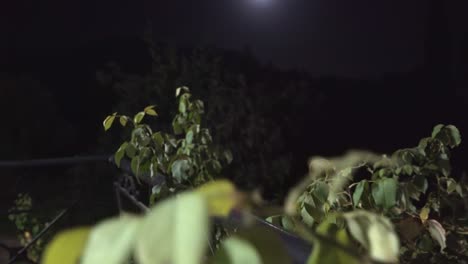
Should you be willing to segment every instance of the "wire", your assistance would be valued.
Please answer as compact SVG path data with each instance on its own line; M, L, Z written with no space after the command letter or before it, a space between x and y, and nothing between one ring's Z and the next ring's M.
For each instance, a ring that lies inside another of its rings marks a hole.
M104 161L109 162L111 155L93 155L89 156L84 156L66 157L60 158L38 159L26 160L4 161L0 161L0 168L15 168L30 167L53 166L67 165L83 163L100 162Z

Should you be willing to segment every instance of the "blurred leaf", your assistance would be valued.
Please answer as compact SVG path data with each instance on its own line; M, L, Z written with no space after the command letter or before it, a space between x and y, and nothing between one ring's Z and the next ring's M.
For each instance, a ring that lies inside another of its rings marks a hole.
M228 150L224 151L223 153L226 160L227 164L230 164L232 162L233 158L232 152Z
M429 216L430 210L430 208L426 206L422 208L420 213L419 215L422 222L425 223Z
M285 215L286 216L281 217L281 226L285 229L292 232L296 229L296 225L295 225L294 221L292 221L290 217Z
M388 209L392 208L396 203L397 181L393 178L385 178L372 183L372 195L377 206L384 207L382 208Z
M181 99L179 103L179 112L182 113L186 113L187 105L187 101L182 98Z
M428 182L425 176L423 175L416 175L413 180L412 183L413 181L414 188L415 186L417 190L422 193L425 193L428 187Z
M209 211L210 215L214 216L227 217L232 209L239 203L238 196L235 186L231 182L227 180L217 180L205 184L197 188L195 191L203 196L207 201Z
M369 250L371 258L378 261L390 263L397 263L399 255L399 240L392 226L390 221L385 218L381 217L375 219L377 220L372 222L368 230L369 242L370 249Z
M284 215L273 215L275 216L270 216L265 219L268 222L274 225L274 226L281 227L282 227L282 222L281 224L283 216Z
M419 200L421 193L416 187L413 183L410 182L404 185L404 190L408 197L414 199L414 200L419 201Z
M427 221L428 225L428 229L432 238L437 241L440 246L440 251L442 252L446 247L446 232L445 230L439 222L433 219L430 219Z
M134 117L134 122L135 124L139 124L141 122L145 115L145 112L141 112L137 113Z
M83 253L90 233L92 228L86 227L79 227L68 230L60 232L55 236L47 246L41 259L41 263L46 264L74 264L78 263L79 259Z
M434 247L433 242L433 241L429 235L423 234L419 240L417 244L418 248L423 251L428 252L432 251L433 247Z
M399 240L397 235L390 220L383 216L366 211L360 210L354 210L354 211L343 214L349 229L351 235L367 249L372 259L383 262L388 262L392 263L398 261L399 253Z
M98 263L115 264L121 264L128 263L136 238L137 232L142 220L141 218L128 215L124 215L124 216L107 220L99 224L92 230L82 259L80 263L85 264L94 264Z
M185 137L187 144L191 144L193 141L193 139L194 135L192 130L189 130L186 135L186 139Z
M188 160L186 159L181 159L174 161L171 166L171 170L173 178L179 183L189 178L188 172L190 168L190 164Z
M212 262L214 264L263 264L261 257L252 244L245 240L237 237L233 236L223 242L220 250L216 254Z
M360 260L331 244L328 244L319 240L315 240L313 249L312 253L307 261L307 264L359 264ZM328 237L331 239L335 240L340 244L344 246L350 247L351 245L345 229L339 229L336 225L327 221L325 221L317 227L317 233Z
M131 163L131 169L135 176L139 177L140 175L139 167L140 165L140 157L138 156L136 156L132 158Z
M300 212L301 218L301 219L307 226L312 227L315 222L313 217L310 215L305 206L303 207L302 208Z
M313 218L314 222L316 222L320 223L325 215L321 207L311 205L307 203L305 203L303 208L306 210L307 214L311 216Z
M106 131L111 128L112 125L114 121L117 114L118 113L114 113L114 114L107 116L103 122L103 124L105 131Z
M329 185L322 181L318 181L314 189L313 194L321 203L325 203L327 200L329 193Z
M367 180L361 180L357 185L353 193L353 204L355 207L358 206L365 188L367 188L368 184Z
M453 178L448 178L446 183L447 185L447 193L450 194L454 191L455 191L457 183L456 182Z
M292 262L285 247L284 243L278 235L278 234L271 229L261 226L255 226L241 230L236 233L236 237L238 237L249 243L254 247L261 259L261 263L282 264L287 264Z
M456 190L460 197L464 197L464 195L462 187L460 184L457 184L455 188L455 190Z
M209 232L209 227L208 209L204 199L200 194L192 193L185 193L161 202L149 212L142 222L137 235L136 246L136 258L140 264L168 263L177 264L195 264L202 263L202 259L205 254L205 248L207 244Z

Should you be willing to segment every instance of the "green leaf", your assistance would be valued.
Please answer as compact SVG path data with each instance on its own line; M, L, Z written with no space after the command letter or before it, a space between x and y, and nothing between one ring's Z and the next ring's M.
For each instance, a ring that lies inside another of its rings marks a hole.
M125 127L128 121L128 117L126 116L120 116L119 120L121 125L124 127Z
M404 190L409 198L411 198L417 201L419 201L419 200L421 193L418 189L413 183L409 182L405 185L405 186Z
M226 160L227 164L230 164L233 160L233 156L231 151L227 150L226 149L223 153Z
M249 243L253 246L255 250L261 258L261 263L278 264L287 264L292 262L286 250L283 242L280 238L279 235L270 229L262 226L255 226L240 230L236 233L236 237L238 237Z
M449 131L447 132L450 136L450 142L449 144L452 148L460 145L462 140L461 139L461 135L459 131L456 126L451 125L449 125L445 128Z
M132 158L131 163L131 169L134 174L134 175L138 177L140 173L139 169L140 163L140 157L138 156L136 156Z
M385 209L389 209L396 205L397 181L393 178L385 178L372 183L372 195L374 199L376 205Z
M174 119L172 123L173 130L175 135L179 135L183 133L183 128L179 122L178 123L176 119Z
M162 148L162 147L164 143L164 138L161 133L162 132L157 132L152 135L152 138L156 143L158 147Z
M320 223L323 219L325 215L321 207L311 205L307 203L304 203L304 208L308 214L309 215L311 216L314 221Z
M325 203L327 200L329 193L329 185L322 181L318 181L312 193L321 203Z
M150 105L152 106L148 106L144 109L144 113L146 113L148 115L153 116L157 116L157 112L154 109L155 105Z
M437 241L440 246L440 251L442 252L446 247L446 232L445 230L439 222L433 219L429 219L427 222L428 224L428 229L432 238L436 241Z
M315 222L314 218L312 217L308 211L305 206L301 208L300 213L302 222L304 222L307 226L312 227Z
M132 131L132 143L136 143L136 146L141 147L147 146L151 141L151 134L149 134L148 130L149 129L143 126L140 126Z
M111 128L112 125L114 121L117 114L118 113L114 113L114 114L107 116L103 122L103 124L105 131L106 131Z
M190 92L188 87L184 86L180 87L179 86L176 90L176 97L177 97L182 93L186 93Z
M323 241L317 239L314 243L314 247L312 253L307 261L307 264L359 264L360 261L332 244L328 244ZM344 246L350 247L351 245L345 229L340 229L334 224L328 221L325 221L317 227L317 233L326 236Z
M181 99L179 103L179 112L182 113L186 113L187 106L187 102L188 101L184 100L184 98L181 98Z
M359 210L355 210L351 212L343 214L343 216L346 220L347 225L351 235L363 246L368 250L370 257L374 260L382 262L395 263L398 261L400 244L399 245L399 240L392 224L388 218L367 211Z
M191 144L193 141L194 134L192 130L189 130L186 135L186 138L185 139L187 144Z
M213 173L217 174L221 172L222 168L222 167L219 161L217 160L212 160L210 163L212 171L213 171Z
M461 144L461 136L459 131L455 126L451 125L444 126L442 125L437 125L434 129L432 134L432 138L436 138L441 140L445 145L450 147L453 148Z
M105 263L110 264L123 264L128 262L132 252L135 241L136 241L138 229L141 223L141 218L133 216L125 215L120 217L107 220L94 227L87 242L87 245L80 263L85 264Z
M223 242L222 245L221 250L218 251L214 258L212 263L217 264L243 264L247 263L252 264L263 264L261 257L252 244L247 241L236 236L232 236Z
M202 144L210 144L212 142L212 138L209 130L207 129L202 129L200 130L201 136L201 140Z
M439 124L437 125L433 128L432 135L431 134L432 138L435 138L439 133L444 126L443 124Z
M447 181L447 193L450 194L456 190L457 183L456 182L453 178L448 178Z
M353 193L353 204L356 208L358 206L361 200L362 195L365 189L368 188L368 184L367 180L361 180L357 185Z
M433 246L433 241L429 235L423 234L419 240L417 244L418 249L419 249L425 252L429 252L433 250L434 244Z
M119 148L116 152L114 156L114 159L116 164L119 169L121 161L125 154L128 143L129 142L124 142Z
M137 149L135 145L131 143L130 143L126 145L125 151L126 155L130 158L134 158L137 152Z
M295 224L289 216L286 215L281 217L281 226L285 229L292 232L296 229L296 225Z
M416 175L413 180L413 184L419 192L424 193L425 193L428 187L428 182L425 176L421 175Z
M271 216L265 219L265 221L266 221L274 225L274 226L281 227L282 227L282 224L281 224L283 216L281 215L273 215L275 216Z
M178 264L196 264L203 263L202 259L205 254L205 250L209 237L209 224L208 209L205 200L201 195L194 193L184 193L170 199L160 202L155 208L151 210L143 220L137 235L136 246L136 258L139 264L167 263Z
M371 258L378 261L389 263L397 263L399 255L399 240L397 235L392 226L390 221L385 218L381 217L375 219L377 220L372 222L368 230L369 244L370 248L369 249Z
M135 124L139 124L141 122L145 115L145 112L141 112L137 113L134 117L134 122Z
M189 174L188 174L191 167L189 161L186 159L180 159L173 162L171 168L172 175L176 182L180 183L185 180L189 179Z

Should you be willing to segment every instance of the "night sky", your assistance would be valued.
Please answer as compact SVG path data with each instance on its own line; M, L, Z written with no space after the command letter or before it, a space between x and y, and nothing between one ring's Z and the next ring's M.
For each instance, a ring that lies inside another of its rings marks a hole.
M342 0L205 0L201 1L173 0L169 1L81 0L62 1L56 0L35 1L29 0L3 2L1 10L3 19L2 25L7 27L0 45L4 57L14 60L17 54L44 53L77 47L98 40L113 36L141 36L147 21L151 21L154 35L157 40L179 45L212 45L225 48L241 49L247 46L264 62L271 62L283 68L293 67L307 70L316 75L337 75L370 78L389 72L404 72L412 69L423 63L429 0L394 0L390 1L358 0L354 1ZM455 57L460 45L458 40L467 32L468 17L465 12L468 8L467 1L456 0L447 5L446 14Z
M308 140L309 127L299 136L293 136L296 141L291 148L300 148L300 163L311 154L328 150L335 153L357 146L383 151L405 146L425 135L428 130L437 123L455 123L464 132L468 127L465 115L468 98L468 15L468 0L443 1L439 0L391 0L386 1L366 0L173 0L169 1L81 0L17 0L3 3L0 9L0 25L2 31L0 45L0 70L34 71L56 97L58 108L72 119L83 122L75 126L81 127L94 126L86 138L93 138L98 121L91 123L82 116L90 118L100 114L87 105L96 107L105 103L96 94L103 89L96 89L96 71L115 55L123 54L128 58L135 57L134 66L143 64L141 57L149 57L143 43L139 49L131 45L104 58L98 58L109 43L118 47L122 39L140 40L150 24L155 41L167 43L171 46L192 48L198 46L209 46L240 51L247 48L264 63L270 63L281 68L306 70L315 79L314 83L329 100L320 111L328 115L320 121L325 128L320 134L335 139L317 149L321 142L311 142L308 147L299 140ZM350 131L342 132L342 127L355 127ZM85 49L98 45L99 49ZM70 90L77 95L70 97ZM382 137L393 139L381 141ZM360 117L368 116L369 120Z

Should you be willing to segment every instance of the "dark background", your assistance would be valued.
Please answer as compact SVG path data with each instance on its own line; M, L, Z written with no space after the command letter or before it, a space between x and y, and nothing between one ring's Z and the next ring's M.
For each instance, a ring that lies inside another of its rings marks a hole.
M310 102L315 111L298 113L296 125L285 128L287 147L294 157L287 184L291 185L305 173L307 158L313 155L338 155L351 148L362 148L380 152L390 152L396 149L416 145L419 139L429 135L433 126L439 123L454 124L461 130L462 136L468 133L468 123L466 119L468 96L468 3L462 0L447 1L425 0L404 1L342 0L257 0L149 1L101 0L43 1L19 0L0 3L1 34L0 45L0 91L2 123L0 160L42 158L83 154L110 153L115 149L97 149L97 140L103 133L100 122L116 103L106 96L107 91L96 82L96 72L113 60L130 72L145 72L149 58L145 44L141 39L145 30L151 26L154 40L179 48L206 46L239 52L247 51L255 57L255 62L246 65L265 65L253 69L269 69L267 74L259 70L249 71L250 76L267 79L281 72L284 79L305 78L309 84L305 89L313 89L321 97ZM455 168L459 173L466 167L466 143L454 153ZM9 186L18 180L9 176L18 174L9 171L2 173L3 185L10 194L18 190ZM276 90L289 88L272 84Z

